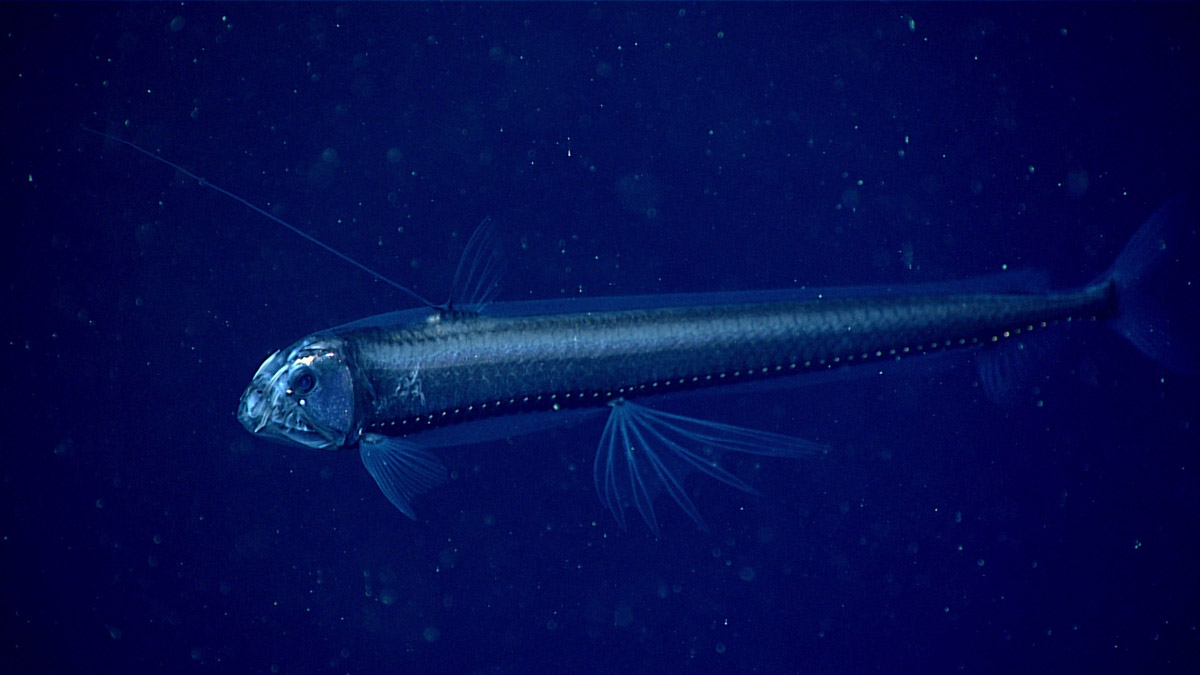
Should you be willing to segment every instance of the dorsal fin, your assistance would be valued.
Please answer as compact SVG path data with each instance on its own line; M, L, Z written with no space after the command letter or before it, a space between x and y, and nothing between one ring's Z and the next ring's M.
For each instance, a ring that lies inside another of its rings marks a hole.
M440 309L445 312L463 312L478 313L493 300L498 290L504 267L504 259L496 238L496 224L489 216L477 226L462 252L454 278L449 299Z
M369 274L379 280L408 295L427 307L443 309L407 287L372 269L285 221L250 202L244 198L205 179L162 157L157 154L134 143L101 131L80 124L82 130L128 147L156 161L172 168L202 185L212 189L280 225L346 262Z

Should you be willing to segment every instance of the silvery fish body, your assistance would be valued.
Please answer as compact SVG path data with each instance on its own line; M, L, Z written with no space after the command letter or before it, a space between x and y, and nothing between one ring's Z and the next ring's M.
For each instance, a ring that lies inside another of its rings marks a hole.
M659 411L643 400L691 390L805 380L810 374L862 370L928 354L972 350L1003 355L997 360L980 359L980 380L986 390L1002 390L1013 372L1003 345L1020 344L1061 323L1081 321L1108 324L1149 357L1181 373L1200 369L1194 318L1199 292L1196 219L1190 204L1179 198L1162 207L1141 227L1108 271L1084 287L1056 291L1021 276L937 286L853 288L478 304L468 312L448 305L381 315L310 335L265 360L240 400L238 419L254 434L324 450L356 449L388 500L412 518L411 499L442 481L446 471L428 448L523 433L589 411L608 415L592 469L600 499L624 528L626 510L634 507L657 536L656 497L665 492L703 528L703 522L684 485L683 477L696 471L751 493L753 488L719 461L727 451L792 459L827 451L823 445L793 437ZM493 284L467 283L486 292Z

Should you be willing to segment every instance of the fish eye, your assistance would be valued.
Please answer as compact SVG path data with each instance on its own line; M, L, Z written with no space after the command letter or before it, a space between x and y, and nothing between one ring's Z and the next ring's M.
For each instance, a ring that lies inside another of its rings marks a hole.
M292 379L290 388L292 392L302 395L310 393L314 388L316 384L316 378L313 372L309 369L305 368L297 373Z

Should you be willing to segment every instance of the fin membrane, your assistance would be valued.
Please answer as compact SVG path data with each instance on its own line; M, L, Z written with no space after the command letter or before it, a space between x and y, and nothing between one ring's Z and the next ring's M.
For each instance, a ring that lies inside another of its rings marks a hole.
M493 300L499 289L504 269L504 260L497 239L495 222L490 218L485 218L475 230L462 252L452 285L450 298L442 309L456 311L479 312Z
M1097 283L1115 283L1118 311L1113 327L1143 353L1173 371L1186 374L1200 373L1200 286L1197 271L1200 267L1200 205L1194 197L1179 195L1160 207L1133 236L1108 272Z
M410 503L414 497L430 490L446 480L446 471L442 464L428 449L404 439L368 434L360 443L360 455L364 465L389 501L408 517L417 520Z
M1043 332L1039 334L1004 341L999 345L980 352L977 358L978 381L989 401L1003 408L1012 409L1027 402L1038 383L1044 379L1043 366L1052 360L1052 355L1060 351L1063 338L1061 332Z
M729 451L764 456L796 458L825 452L825 446L788 436L686 417L658 411L620 399L610 402L611 411L594 463L594 480L601 501L613 514L622 529L626 529L625 511L631 507L636 508L657 539L661 535L653 503L656 496L665 492L703 529L707 527L683 485L684 476L696 470L729 485L752 494L758 493L742 480L719 465L720 456Z

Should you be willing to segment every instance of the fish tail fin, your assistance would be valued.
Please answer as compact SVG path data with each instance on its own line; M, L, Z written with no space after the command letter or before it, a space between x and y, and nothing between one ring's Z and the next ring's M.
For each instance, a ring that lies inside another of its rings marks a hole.
M1117 308L1112 327L1144 354L1175 372L1193 374L1200 372L1200 318L1197 311L1200 306L1200 211L1194 198L1178 195L1157 209L1132 237L1109 270L1098 279L1097 283L1114 285Z

